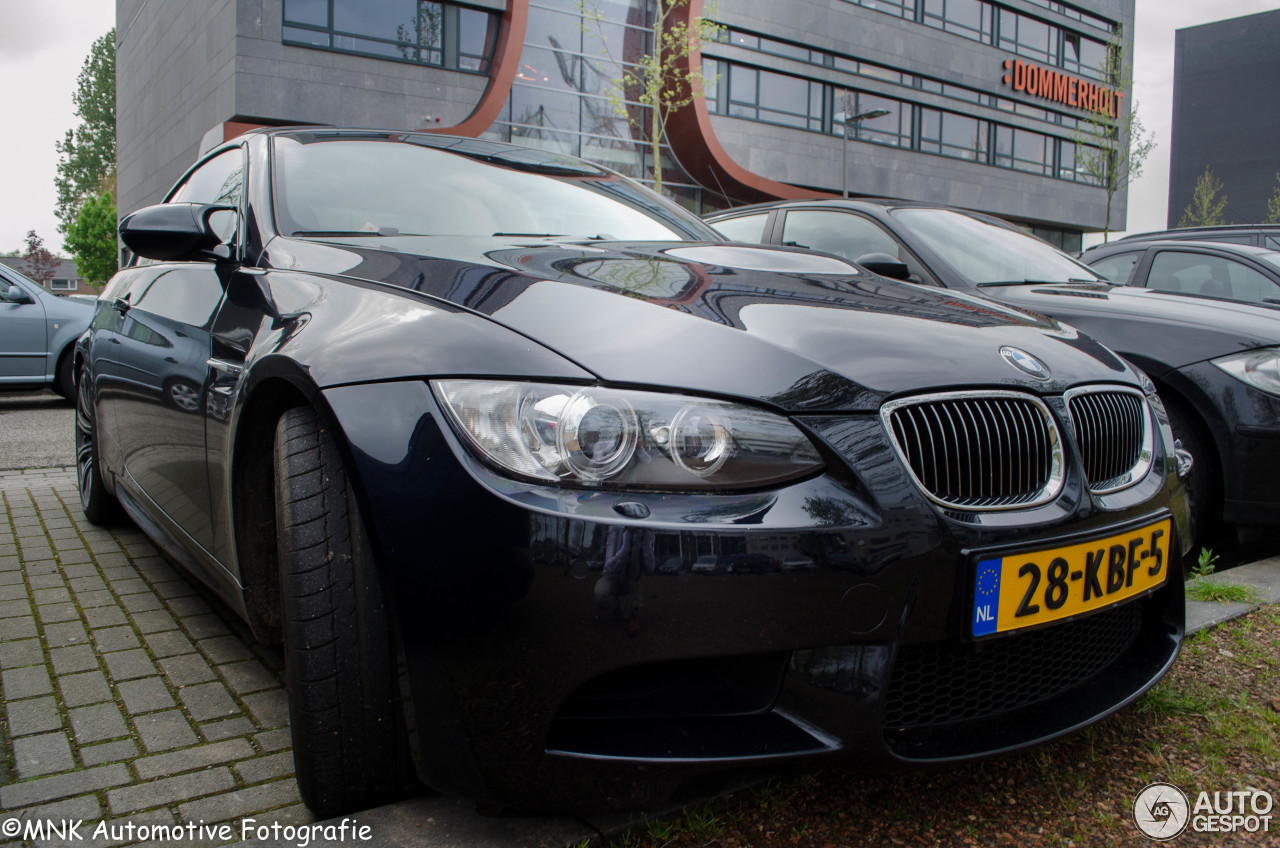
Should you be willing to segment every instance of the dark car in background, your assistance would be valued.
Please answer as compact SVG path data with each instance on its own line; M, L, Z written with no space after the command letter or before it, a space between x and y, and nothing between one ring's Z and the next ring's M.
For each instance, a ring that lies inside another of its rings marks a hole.
M0 263L0 391L51 388L69 400L74 397L72 350L75 341L87 327L94 313L94 303L58 296L13 269Z
M1262 247L1280 251L1280 224L1245 224L1179 228L1136 234L1122 237L1111 244L1137 241L1180 240L1207 241Z
M297 128L249 133L205 155L160 205L136 211L121 223L121 238L138 257L110 282L76 354L80 493L86 516L107 522L120 507L171 557L205 581L266 641L283 641L298 784L308 805L324 816L393 798L414 777L450 793L512 807L572 810L656 805L684 783L726 768L843 763L876 769L952 762L1020 748L1078 729L1134 700L1171 666L1182 638L1185 504L1167 418L1151 384L1117 355L1059 323L976 298L904 284L807 251L727 243L702 221L612 171L537 149L430 134ZM157 379L127 380L119 361L150 375L181 374L197 392L196 410L172 403ZM208 354L185 355L129 333L130 320Z
M1280 307L1280 252L1271 248L1206 241L1126 239L1090 248L1080 255L1080 260L1109 281L1170 293Z
M743 207L707 217L716 228L732 239L821 250L926 287L942 287L1054 317L1123 355L1153 379L1167 408L1175 435L1196 459L1187 482L1199 527L1210 530L1221 521L1237 527L1280 527L1280 317L1272 308L1173 295L1164 291L1112 285L1091 269L1046 243L994 217L945 206L887 200L798 201Z

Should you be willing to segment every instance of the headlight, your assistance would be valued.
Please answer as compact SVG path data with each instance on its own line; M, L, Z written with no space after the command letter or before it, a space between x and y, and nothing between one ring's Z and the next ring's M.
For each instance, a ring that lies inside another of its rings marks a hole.
M723 401L641 391L482 380L434 380L432 387L457 430L482 458L506 471L525 478L574 485L620 489L739 489L765 487L814 473L823 465L810 440L784 417L763 410Z
M1260 390L1270 394L1280 396L1280 348L1264 348L1211 360L1213 364L1234 377Z

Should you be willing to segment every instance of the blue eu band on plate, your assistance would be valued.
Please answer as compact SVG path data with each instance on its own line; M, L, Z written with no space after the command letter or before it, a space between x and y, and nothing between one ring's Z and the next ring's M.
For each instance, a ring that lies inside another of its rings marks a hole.
M976 569L972 631L975 638L1003 633L1089 613L1145 593L1162 585L1167 579L1170 530L1169 519L1133 531L1070 546L980 560Z

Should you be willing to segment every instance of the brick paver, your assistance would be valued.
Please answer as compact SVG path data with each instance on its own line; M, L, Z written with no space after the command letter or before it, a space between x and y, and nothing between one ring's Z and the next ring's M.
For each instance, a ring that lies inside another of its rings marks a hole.
M237 823L241 818L298 823L314 820L300 801L293 775L280 652L258 645L235 615L191 578L170 567L137 529L127 523L107 529L90 526L81 513L72 468L0 473L0 705L0 817L71 819L97 821Z

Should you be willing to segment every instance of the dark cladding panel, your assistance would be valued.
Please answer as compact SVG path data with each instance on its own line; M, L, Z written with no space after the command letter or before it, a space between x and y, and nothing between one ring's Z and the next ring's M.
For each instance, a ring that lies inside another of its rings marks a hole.
M1280 152L1274 141L1280 134L1280 55L1275 48L1280 41L1280 9L1180 30L1176 33L1168 227L1175 226L1190 202L1196 181L1208 165L1224 187L1222 193L1229 199L1224 215L1229 223L1253 223L1266 221L1267 201L1277 186L1275 174L1280 171Z

